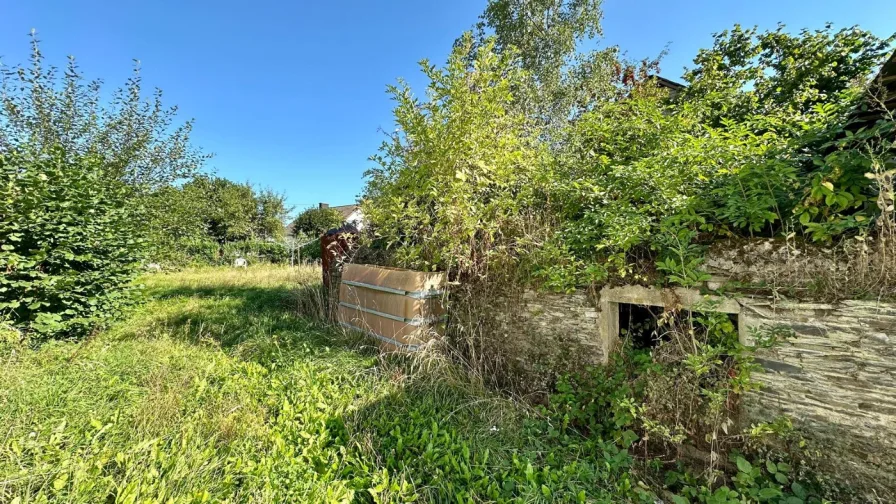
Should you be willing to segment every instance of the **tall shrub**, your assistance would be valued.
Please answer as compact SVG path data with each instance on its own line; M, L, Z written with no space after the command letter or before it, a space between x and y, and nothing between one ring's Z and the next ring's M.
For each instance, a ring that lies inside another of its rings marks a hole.
M192 176L198 172L208 156L191 146L192 120L177 125L177 107L166 107L162 100L162 90L155 89L150 99L146 98L137 60L130 78L107 99L99 79L87 81L71 55L64 70L47 64L36 35L31 33L31 58L28 66L2 66L0 70L0 150L22 148L48 150L60 145L66 153L100 157L108 176L118 179L145 192Z
M134 189L121 181L108 178L104 161L98 156L69 154L61 146L45 151L13 151L0 154L0 251L0 316L7 316L37 337L60 336L83 336L119 314L130 298L131 286L142 251L143 242L139 230L140 214L130 202Z
M405 84L390 89L397 104L394 111L397 128L373 159L379 166L370 171L363 209L379 236L405 265L423 269L441 268L469 273L512 249L523 236L527 212L543 201L543 170L549 166L546 146L540 141L538 124L519 110L513 90L526 80L526 72L516 65L512 51L502 55L495 53L493 40L476 48L468 34L455 48L445 68L437 68L424 61L421 65L430 83L426 100L416 99Z
M164 107L160 89L146 98L137 63L133 74L122 87L107 96L100 80L87 81L71 56L64 71L46 63L36 36L32 34L30 63L25 66L4 65L0 70L0 154L2 158L2 185L0 209L0 268L4 273L0 282L0 310L25 329L41 336L81 336L117 315L129 296L129 283L143 254L149 194L197 174L207 156L190 146L191 120L177 125L177 107Z

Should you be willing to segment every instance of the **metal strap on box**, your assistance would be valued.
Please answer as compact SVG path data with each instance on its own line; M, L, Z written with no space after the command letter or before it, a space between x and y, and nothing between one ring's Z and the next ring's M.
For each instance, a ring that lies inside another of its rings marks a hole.
M355 326L346 322L340 321L340 325L346 328L359 331L394 346L411 351L416 351L419 349L419 345L408 344L383 336L372 331Z
M347 280L342 280L342 283L348 285L376 290L418 299L425 299L438 297L444 294L444 291L440 290L414 291L409 291L355 281Z
M409 319L391 314L349 303L340 300L339 305L347 308L354 309L404 323L414 326L425 326L446 319L448 316L423 318L417 318Z

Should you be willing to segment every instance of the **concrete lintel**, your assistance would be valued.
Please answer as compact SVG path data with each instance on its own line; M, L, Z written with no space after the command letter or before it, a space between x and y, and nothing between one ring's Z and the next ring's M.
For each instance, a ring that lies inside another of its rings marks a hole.
M608 362L610 354L619 340L619 303L639 305L688 309L699 309L707 305L712 305L711 311L738 315L738 336L741 344L749 344L750 337L746 321L742 316L742 306L736 300L717 296L703 295L696 290L683 288L662 289L633 285L618 287L604 287L600 293L600 317L599 324L601 341L603 348L603 363Z
M699 309L700 305L713 305L711 311L736 314L741 314L741 305L736 300L717 296L703 295L694 289L677 288L658 289L654 287L632 285L619 287L606 287L601 290L600 299L616 303L623 303L650 306L673 307L688 309L694 309L695 305Z

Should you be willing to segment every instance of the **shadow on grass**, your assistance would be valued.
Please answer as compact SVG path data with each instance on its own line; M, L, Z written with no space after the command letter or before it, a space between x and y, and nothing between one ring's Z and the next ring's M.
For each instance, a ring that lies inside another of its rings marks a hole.
M376 353L374 343L366 339L366 344L322 322L324 293L319 285L300 286L176 285L157 288L151 293L159 310L150 314L154 323L165 327L173 334L197 343L211 341L241 358L265 365L277 362L277 369L288 370L293 361L309 358L327 362L335 372L327 371L316 377L322 387L329 379L348 380L329 392L342 391L361 373L370 373L374 391L385 385L389 391L368 402L356 394L357 410L332 416L321 427L344 454L337 455L347 466L338 479L345 479L356 492L352 503L361 504L388 501L408 501L415 496L424 496L433 502L453 501L458 494L479 497L487 493L479 481L487 478L485 486L502 484L499 470L511 465L507 447L518 445L514 430L504 427L515 424L517 411L504 400L466 388L448 377L423 371L409 375L410 365L404 356L365 360ZM495 471L472 476L472 467ZM352 380L340 377L342 373L355 376ZM396 491L394 482L405 482Z
M369 355L369 348L355 338L326 323L326 304L323 289L318 285L291 287L287 285L278 286L212 285L155 287L148 294L152 302L147 309L151 320L150 327L155 330L163 328L173 336L196 342L212 341L224 349L240 348L242 356L261 363L296 349L306 351L336 347Z

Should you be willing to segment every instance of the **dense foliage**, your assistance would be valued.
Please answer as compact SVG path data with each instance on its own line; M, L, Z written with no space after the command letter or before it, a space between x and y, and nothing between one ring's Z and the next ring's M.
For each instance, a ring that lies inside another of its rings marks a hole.
M40 336L81 336L119 314L128 297L130 286L141 262L221 264L241 255L253 261L283 262L289 258L290 250L283 240L283 222L289 211L281 194L198 173L207 156L190 146L191 121L176 125L176 107L164 107L160 90L145 100L138 65L132 77L106 101L100 80L86 82L72 57L63 71L46 64L36 37L32 35L31 66L5 66L0 74L0 154L2 158L3 205L0 214L0 268L4 269L0 293L0 315Z
M146 199L148 217L147 222L152 260L170 265L228 263L238 256L267 261L278 262L288 259L288 248L284 241L284 221L289 211L284 196L269 190L257 190L247 183L237 183L221 177L198 176L179 186L167 186L154 191Z
M386 249L390 262L410 268L446 270L457 283L450 296L452 319L444 342L453 361L465 366L474 379L527 392L512 363L529 358L500 337L501 320L490 320L496 297L512 300L526 283L558 291L617 282L705 287L709 276L701 270L707 245L728 238L773 237L789 243L821 243L848 258L849 244L861 243L862 262L878 262L866 294L896 294L892 275L896 122L892 113L881 109L869 81L892 50L893 42L857 28L789 32L782 26L766 32L738 27L715 34L713 46L699 52L680 87L658 78L660 60L626 61L615 48L578 52L579 44L600 33L600 13L595 1L491 1L475 33L458 38L444 68L421 62L429 84L424 98L415 97L407 85L391 86L396 127L374 157L362 205L369 224L368 244ZM612 441L656 468L677 502L815 502L828 490L815 488L801 448L783 454L768 447L789 440L788 421L735 428L740 396L755 388L753 354L759 347L743 347L730 319L683 312L672 306L659 317L665 324L649 337L653 348L628 353L612 366L559 380L548 413L568 434ZM695 448L711 457L705 467L670 467L665 462ZM767 328L768 334L757 334L757 344L775 346L787 336L777 328ZM877 118L861 123L857 117L874 108Z
M0 293L0 314L35 336L82 336L119 314L128 297L137 268L146 251L146 199L151 192L196 173L205 158L188 144L192 123L175 126L176 109L163 107L160 91L145 102L138 67L123 88L114 92L110 101L104 101L100 81L85 82L73 58L64 71L46 65L36 37L32 36L31 66L5 66L0 77L0 144L3 192L0 216L0 266L4 271Z
M332 229L341 227L345 220L340 212L329 207L321 208L312 207L307 209L300 213L292 223L294 236L299 237L317 238Z
M83 336L93 328L120 314L129 297L130 284L144 249L138 225L143 216L129 202L134 190L123 182L108 178L105 162L96 156L69 155L61 146L44 152L7 152L0 155L0 245L0 312L38 337L53 335Z
M0 150L19 149L48 150L60 145L67 155L90 155L100 158L108 177L115 178L143 191L163 186L197 173L207 156L194 149L190 144L191 120L177 126L177 108L163 105L161 90L156 89L150 100L145 100L139 64L135 62L134 71L123 87L113 91L111 100L105 100L101 80L86 81L72 56L64 70L46 64L37 39L32 31L30 67L3 65L0 83Z
M613 57L614 51L600 51L556 63L567 77L573 99L550 104L563 107L561 128L556 120L545 122L544 110L530 103L542 99L542 65L517 54L507 30L527 31L523 15L538 2L492 2L484 18L498 38L460 38L443 70L423 62L430 84L425 102L416 99L405 85L394 88L396 130L374 158L379 166L370 171L364 209L380 240L391 248L399 264L470 272L486 270L489 263L521 264L550 287L562 289L618 277L691 285L700 281L701 245L715 239L736 236L795 236L822 242L869 232L882 212L878 196L890 189L879 177L892 167L894 121L889 117L860 129L850 122L857 107L868 106L864 84L891 49L892 39L883 40L856 28L835 31L832 27L790 34L782 28L762 33L737 27L716 35L713 47L700 52L685 75L687 88L672 93L656 84L657 61L584 64ZM559 39L595 33L593 13L576 23L564 20Z
M523 71L510 66L511 56L496 55L491 44L481 47L473 55L473 71L468 71L465 59L473 41L468 37L452 54L446 69L438 69L424 62L422 66L431 83L425 103L415 99L406 85L390 88L397 103L395 111L398 128L375 159L381 166L368 172L367 200L364 212L402 261L425 269L441 267L472 267L491 250L521 237L525 223L525 213L539 201L540 175L546 154L531 120L513 107L512 87Z

